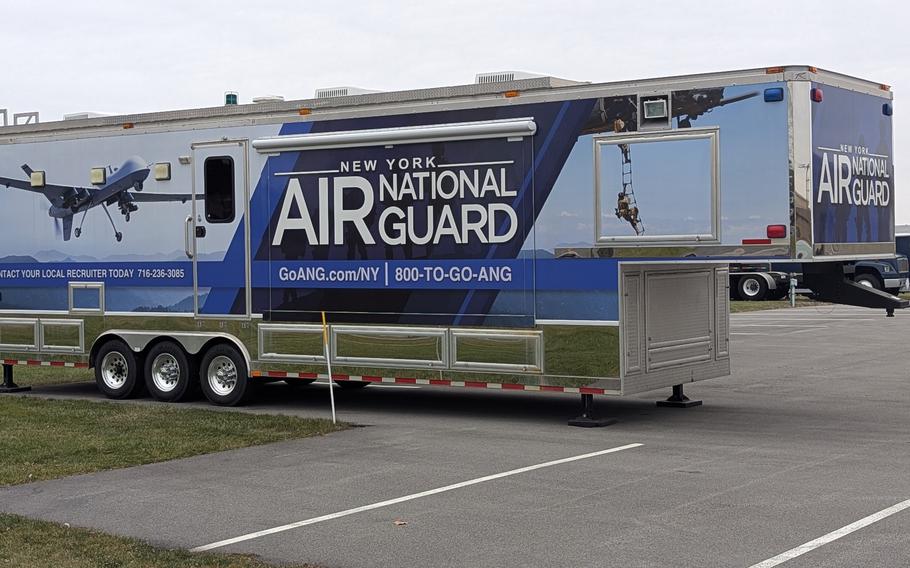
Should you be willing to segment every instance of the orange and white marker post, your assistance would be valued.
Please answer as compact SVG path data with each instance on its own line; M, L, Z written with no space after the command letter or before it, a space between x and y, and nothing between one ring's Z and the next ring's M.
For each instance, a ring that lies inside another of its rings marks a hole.
M333 376L331 367L329 343L328 330L325 312L321 311L322 318L323 332L324 354L328 372L328 381L330 397L332 420L333 424L337 423L336 418L334 395L334 389Z

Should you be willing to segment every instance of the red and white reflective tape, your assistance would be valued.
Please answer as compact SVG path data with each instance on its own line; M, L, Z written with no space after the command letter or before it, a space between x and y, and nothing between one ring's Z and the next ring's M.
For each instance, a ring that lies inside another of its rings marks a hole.
M78 368L88 368L90 364L83 362L78 362L50 361L30 360L2 359L2 365L21 365L34 366L55 367Z
M333 374L333 380L338 381L356 381L389 384L439 386L473 388L543 392L552 392L582 394L605 394L605 389L589 387L566 387L550 385L527 385L523 384L476 381L462 381L446 379L427 379L400 377L388 377L360 375ZM252 372L253 377L275 378L280 379L288 378L309 379L328 379L328 375L324 373L300 373L285 371L262 370Z
M431 379L361 375L333 374L334 381L359 381L372 383L455 387L506 390L584 394L605 394L605 389L590 387L567 387L551 385L529 385L514 383L505 383L481 381L463 381L447 379ZM3 359L1 364L10 365L74 368L87 369L90 365L86 362L46 361L34 360ZM282 379L287 378L310 379L318 379L327 380L329 376L325 373L301 373L285 371L263 370L252 371L252 377L258 377Z

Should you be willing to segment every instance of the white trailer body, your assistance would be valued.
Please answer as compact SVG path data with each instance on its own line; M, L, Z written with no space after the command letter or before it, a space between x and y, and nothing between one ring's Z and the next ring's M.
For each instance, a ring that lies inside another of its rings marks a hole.
M853 260L894 253L890 92L877 84L808 67L785 67L602 84L535 78L444 88L75 120L0 128L0 357L5 363L95 366L99 386L111 397L129 397L143 380L158 399L177 400L198 379L214 404L239 404L252 380L309 381L325 372L320 312L327 312L332 367L340 384L359 385L379 381L615 395L630 394L729 374L728 262L744 258L799 260L824 275L841 273ZM901 305L895 298L836 284L827 299L884 307Z

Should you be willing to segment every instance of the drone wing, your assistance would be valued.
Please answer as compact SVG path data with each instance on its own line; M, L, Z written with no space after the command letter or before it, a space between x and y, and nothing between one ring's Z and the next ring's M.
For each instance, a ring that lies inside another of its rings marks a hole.
M92 192L96 190L93 188L87 188L76 186L66 186L51 184L46 184L42 187L32 187L30 180L24 180L2 177L0 177L0 186L4 186L8 188L14 188L29 191L43 195L52 203L59 206L67 197L80 195L87 191Z
M185 203L193 199L193 194L163 194L130 192L130 195L133 201L138 202L178 202ZM202 195L197 195L196 198L201 199Z

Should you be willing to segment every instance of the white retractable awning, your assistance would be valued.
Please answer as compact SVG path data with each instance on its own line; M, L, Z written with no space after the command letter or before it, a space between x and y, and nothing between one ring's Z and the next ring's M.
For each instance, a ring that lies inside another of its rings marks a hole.
M285 151L313 150L423 143L499 138L522 138L536 134L536 124L532 118L433 125L350 131L304 134L260 138L252 141L252 145L259 153L273 153Z

